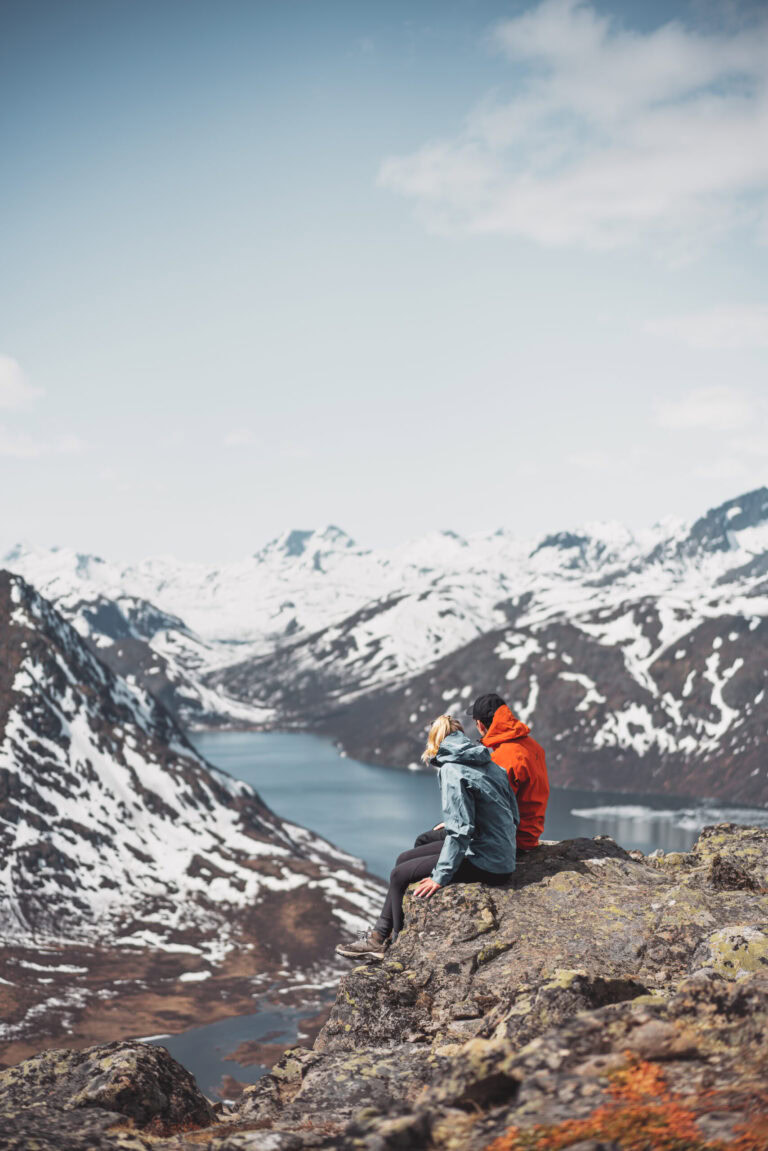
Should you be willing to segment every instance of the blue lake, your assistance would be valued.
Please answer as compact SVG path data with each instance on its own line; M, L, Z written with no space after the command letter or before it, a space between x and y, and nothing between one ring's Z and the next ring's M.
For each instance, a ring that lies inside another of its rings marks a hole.
M366 765L340 755L332 742L302 733L260 733L210 732L191 734L195 746L216 766L253 785L265 801L281 816L308 827L367 862L372 873L387 876L398 853L411 845L416 835L441 820L439 794L434 772L413 772ZM596 791L552 788L544 836L555 840L608 833L627 849L688 850L702 826L725 819L746 823L768 822L768 812L734 808L722 804Z

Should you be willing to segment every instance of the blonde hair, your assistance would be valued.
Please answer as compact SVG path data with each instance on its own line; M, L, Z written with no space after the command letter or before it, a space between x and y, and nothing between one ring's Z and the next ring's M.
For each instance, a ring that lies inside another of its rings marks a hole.
M464 731L462 724L450 715L441 715L435 720L430 728L426 747L421 758L426 765L434 758L443 740L450 734Z

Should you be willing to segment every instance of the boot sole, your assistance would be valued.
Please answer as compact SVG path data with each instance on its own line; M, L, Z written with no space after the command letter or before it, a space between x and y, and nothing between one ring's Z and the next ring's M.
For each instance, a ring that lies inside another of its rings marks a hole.
M348 950L350 949L337 948L336 953L348 958L357 959L383 959L385 954L385 950L375 951L369 951L363 952Z

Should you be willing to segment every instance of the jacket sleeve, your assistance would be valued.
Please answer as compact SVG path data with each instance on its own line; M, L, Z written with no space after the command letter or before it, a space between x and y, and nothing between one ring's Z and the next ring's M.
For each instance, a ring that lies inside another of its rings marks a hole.
M440 855L432 872L432 879L442 886L448 885L453 877L462 861L474 833L475 825L475 806L474 797L466 782L457 770L444 769L441 773L441 793L446 835Z
M526 756L523 750L515 747L515 751L511 758L510 763L506 770L513 793L517 796L522 785L529 783L530 776L530 772Z

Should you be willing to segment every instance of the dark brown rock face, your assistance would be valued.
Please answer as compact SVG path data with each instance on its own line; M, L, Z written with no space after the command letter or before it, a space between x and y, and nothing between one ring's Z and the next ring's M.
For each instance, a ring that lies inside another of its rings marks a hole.
M621 1151L763 1151L768 1139L768 831L725 824L706 829L691 852L650 859L626 853L609 839L580 839L542 847L524 858L508 889L459 884L406 907L406 928L381 964L355 967L341 981L334 1010L313 1049L294 1047L255 1086L246 1088L234 1109L209 1127L190 1103L199 1130L153 1139L153 1146L214 1151L298 1151L307 1148L348 1151L553 1151L560 1148ZM140 1131L161 1092L147 1083L148 1110L122 1110L136 1120L131 1133L101 1132L93 1146L120 1146L119 1138L146 1138ZM42 1101L40 1077L34 1074L22 1102L26 1123L35 1097ZM91 1091L92 1106L114 1107L115 1088ZM60 1149L46 1126L40 1148ZM54 1105L67 1108L73 1096L58 1094ZM8 1074L23 1078L30 1062Z
M81 1051L59 1050L45 1052L0 1074L0 1114L6 1134L0 1140L3 1148L56 1147L69 1149L114 1146L111 1130L127 1125L158 1136L208 1126L213 1120L212 1108L201 1094L191 1074L173 1060L164 1049L136 1042L114 1043ZM124 1144L120 1133L113 1136L118 1146L148 1146L143 1139L131 1137Z

